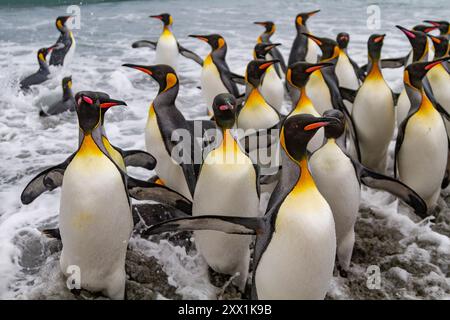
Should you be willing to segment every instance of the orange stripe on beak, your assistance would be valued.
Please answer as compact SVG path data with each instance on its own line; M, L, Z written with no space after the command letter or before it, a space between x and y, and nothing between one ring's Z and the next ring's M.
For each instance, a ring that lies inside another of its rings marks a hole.
M313 123L308 125L304 127L304 131L308 131L317 129L328 125L330 123L328 122L315 122L317 123Z
M106 102L108 103L104 103L100 104L100 107L104 109L112 107L118 105L118 103Z
M266 63L265 63L259 66L259 69L264 70L268 68L269 67L275 63L273 62L268 62Z
M324 66L322 65L316 65L318 66L313 66L308 68L305 70L307 73L311 73L322 68Z
M425 66L425 70L429 70L435 66L441 63L443 61L436 61L434 62L429 64Z

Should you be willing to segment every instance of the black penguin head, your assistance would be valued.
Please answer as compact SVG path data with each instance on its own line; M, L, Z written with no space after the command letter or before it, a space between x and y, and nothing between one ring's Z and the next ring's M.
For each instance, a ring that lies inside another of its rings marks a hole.
M56 26L59 31L63 31L67 30L67 28L66 24L69 19L73 17L71 16L59 16L58 18L57 16L56 23L55 21Z
M106 110L114 106L121 105L127 105L123 101L111 99L108 94L102 92L88 91L79 91L75 96L76 106L76 110L78 117L80 129L85 133L89 133L100 125L102 121L102 116Z
M46 59L49 53L53 52L51 51L57 46L55 45L47 48L42 48L38 50L37 55L38 60L41 65L41 63L45 63L47 62Z
M381 51L383 44L385 36L385 34L373 34L369 37L368 42L368 53L369 57L372 61L376 60L376 61L380 59L381 55Z
M407 37L413 49L413 53L414 55L413 60L416 61L420 60L425 55L427 46L427 38L426 33L422 32L423 31L410 30L405 28L398 25L396 27L400 29Z
M214 118L218 126L223 129L228 129L232 128L235 122L236 106L236 101L235 97L231 94L227 93L218 94L214 99L212 107L214 115Z
M226 46L226 44L225 40L221 35L217 34L211 34L209 35L189 35L189 37L197 38L198 39L203 41L207 43L211 46L212 50L216 50Z
M266 54L275 47L280 45L280 43L259 43L255 45L254 50L254 58L257 59L265 59Z
M149 75L159 83L160 89L159 91L160 93L169 89L177 85L178 85L178 78L173 68L167 65L162 64L158 65L153 65L149 66L129 64L124 64L123 66L135 69L145 73Z
M445 56L449 54L449 49L450 49L449 45L449 41L447 37L445 36L434 36L428 35L430 38L432 40L435 52L435 58L440 58Z
M163 22L164 26L171 26L173 23L173 19L171 15L167 13L162 13L164 14L156 15L152 15L148 17L153 18L161 20Z
M300 89L300 88L305 87L308 81L311 74L315 71L325 67L332 66L332 63L319 63L315 64L304 62L296 62L288 67L286 74L286 79L288 83Z
M317 37L311 34L305 33L302 34L306 36L315 42L320 48L322 52L322 56L321 61L329 60L334 58L338 56L339 52L339 48L337 42L329 38L323 38Z
M340 49L345 49L349 46L348 45L350 38L349 34L345 32L342 32L337 35L336 40Z
M426 20L423 22L431 24L439 29L440 33L440 35L446 35L450 34L450 23L447 21L442 20L440 21L430 20Z
M72 77L70 76L66 77L65 76L62 80L62 83L63 91L71 90L72 86Z
M307 154L306 148L308 143L319 129L327 126L332 122L338 121L336 118L324 117L318 117L308 114L297 114L286 119L283 125L280 138L280 142L283 148L292 159L298 162Z
M404 72L404 84L417 89L421 89L423 85L422 80L430 69L441 63L442 61L446 61L450 59L450 57L448 56L444 58L440 58L430 62L415 62L407 66Z
M334 118L338 121L333 121L328 124L325 128L325 137L327 138L331 138L335 139L339 137L344 133L345 127L345 120L344 113L339 110L335 109L331 109L324 112L322 116L330 118Z
M267 68L268 68L275 63L279 62L279 60L268 60L268 61L260 59L256 59L258 60L253 60L248 63L246 70L246 81L254 87L258 87L261 81L261 77L265 72Z
M432 26L421 24L414 26L412 30L415 31L419 31L425 33L431 32L431 31L436 29L437 28L436 26Z
M296 16L295 23L297 29L298 29L302 26L306 27L306 23L308 19L317 13L321 11L320 10L316 10L310 12L300 13Z
M276 28L275 24L271 21L264 21L262 22L254 22L254 24L260 25L264 27L265 29L265 33L267 33L271 35L275 32Z

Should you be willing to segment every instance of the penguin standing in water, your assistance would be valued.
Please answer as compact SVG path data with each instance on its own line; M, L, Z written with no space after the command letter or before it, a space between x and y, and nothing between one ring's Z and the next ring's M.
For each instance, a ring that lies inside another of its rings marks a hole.
M189 35L189 36L203 41L209 44L212 50L204 60L201 77L201 85L202 91L208 110L208 114L212 116L212 106L214 99L218 94L225 93L230 93L237 98L240 95L235 82L238 78L243 78L231 72L226 61L227 45L224 38L218 34L213 34L209 35Z
M55 46L51 46L53 47L39 49L37 53L37 57L39 65L39 70L31 75L28 76L20 81L20 89L27 92L30 88L30 86L40 84L48 80L50 73L49 67L46 59L48 54L53 50Z
M332 63L323 63L313 64L305 62L298 62L289 66L286 75L286 82L299 90L300 96L298 100L294 105L294 107L291 112L287 115L286 119L297 114L310 114L316 117L320 117L320 116L306 92L306 85L312 73L322 68L332 66ZM318 131L311 140L308 145L308 151L312 152L318 149L323 144L324 136L323 129L319 129Z
M163 23L163 31L157 42L146 40L135 41L132 45L133 48L149 47L156 50L156 57L155 64L165 64L171 66L175 70L177 70L178 64L178 58L179 54L193 60L202 66L203 62L201 58L193 52L181 46L176 39L172 31L173 17L167 13L162 13L164 14L150 16L150 18L160 19Z
M388 146L392 139L395 128L395 99L393 93L383 77L380 66L381 49L385 35L374 34L369 37L368 43L369 71L365 80L357 92L353 102L352 116L357 134L361 157L361 163L367 167L380 173L384 173L386 169Z
M299 61L305 61L311 63L317 63L317 47L315 43L309 38L305 34L305 33L309 34L309 30L306 25L307 20L312 16L319 12L321 10L316 10L310 12L304 13L300 13L296 16L295 23L297 34L292 46L291 51L289 56L288 65L292 64Z
M285 61L283 56L276 46L272 48L267 52L265 56L257 59L275 60L273 59L280 60L279 65L274 65L276 71L280 79L285 72L286 72L287 68ZM262 22L255 22L253 23L259 25L264 26L265 30L259 37L258 35L257 44L270 44L272 43L270 39L275 32L276 28L275 24L271 21L266 21Z
M61 33L55 45L56 47L53 51L50 58L50 65L54 66L58 66L67 65L73 57L76 47L76 43L72 32L67 25L68 20L73 16L61 16L57 18L55 23L58 30Z
M446 170L448 154L448 139L444 121L436 107L425 93L422 82L428 71L439 64L444 60L448 60L448 56L431 62L419 62L409 65L404 71L404 84L411 104L411 108L407 117L400 125L395 148L394 169L400 180L415 190L425 201L430 210L434 207L440 194L441 186Z
M329 110L324 113L324 117L334 117L340 122L334 122L325 127L325 141L322 147L312 154L309 160L311 172L319 190L330 205L334 217L336 228L338 269L343 277L349 269L355 238L354 226L359 212L361 183L367 186L389 192L401 199L414 209L416 214L425 219L427 211L426 203L410 188L404 184L390 177L375 173L347 155L346 151L340 146L339 139L344 132L345 120L343 113L338 110Z
M276 66L279 64L274 64L266 69L266 70L261 81L260 91L266 101L280 113L282 108L284 97L284 87L283 83L281 79L276 71ZM254 59L269 60L265 58L270 54L267 53L280 44L259 43L255 46L254 51Z
M123 299L125 294L125 259L128 243L133 227L133 222L125 177L110 156L103 145L101 131L101 105L97 96L86 92L79 92L76 96L79 125L83 135L83 139L77 151L65 171L62 186L59 220L60 233L63 246L60 261L62 273L67 274L70 266L77 266L81 269L80 279L82 288L94 292L101 292L112 299Z
M336 40L338 44L339 48L339 53L338 58L336 64L335 71L340 87L347 88L353 90L357 90L360 85L360 81L364 80L365 76L364 72L359 68L356 62L349 57L347 50L348 45L350 38L349 33L342 32L337 35ZM352 110L352 104L345 100L344 102L350 114Z
M318 129L338 120L334 118L322 117L318 118L308 114L299 114L286 119L281 131L280 142L282 146L283 164L280 180L270 198L266 214L260 218L217 216L211 215L172 220L155 225L144 232L142 236L171 231L194 230L214 230L234 234L256 234L256 241L253 264L253 272L252 299L324 299L330 284L334 266L336 248L335 225L330 207L317 188L308 167L307 152L306 148L309 141Z
M237 142L230 132L235 123L236 101L230 93L223 93L216 97L213 104L214 118L221 133L222 140L217 144L216 148L210 151L202 164L193 199L193 216L198 216L205 213L234 216L259 217L259 176L258 169L246 154L242 152ZM194 233L196 246L211 268L217 272L234 275L239 271L239 276L234 279L237 286L244 291L248 276L250 257L250 244L252 240L251 236L230 235L215 231L198 231ZM226 181L226 183L216 183L219 181Z
M53 104L45 111L41 110L39 114L41 117L45 117L62 113L66 111L71 111L71 112L75 111L75 107L76 103L72 91L72 77L71 76L63 78L62 83L62 87L63 91L62 100L59 101Z
M147 122L145 130L145 135L147 151L153 155L157 160L157 164L155 170L161 182L166 186L178 192L188 199L192 200L197 177L194 169L196 146L195 141L184 141L179 142L183 147L181 163L171 157L178 143L172 140L172 135L175 130L190 132L188 125L184 117L174 104L179 90L179 80L173 68L167 65L144 66L131 64L124 64L123 66L135 69L145 73L158 82L159 86L159 90L158 94L150 105ZM193 136L189 138L196 139Z

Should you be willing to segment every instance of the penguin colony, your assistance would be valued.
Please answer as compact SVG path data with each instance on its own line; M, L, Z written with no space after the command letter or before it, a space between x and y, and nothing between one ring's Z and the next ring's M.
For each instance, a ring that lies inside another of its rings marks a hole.
M40 115L49 116L68 110L77 112L79 127L78 149L62 163L45 170L31 180L21 195L22 203L29 204L46 191L61 187L59 228L41 231L46 235L62 240L61 271L66 275L67 266L76 265L81 269L81 288L115 299L125 299L125 258L128 242L134 229L131 199L156 201L176 212L176 217L144 228L139 235L144 238L163 232L193 231L196 247L210 267L217 272L230 275L238 288L254 299L324 299L335 267L344 278L350 268L362 185L387 191L402 200L420 219L432 214L442 189L449 184L449 129L450 114L449 23L445 21L428 21L411 29L398 26L411 44L411 52L405 57L382 59L384 34L372 34L367 41L368 65L358 66L347 53L350 35L341 31L334 40L310 33L306 23L320 10L298 14L293 21L297 32L287 63L278 49L279 43L270 42L277 26L271 21L254 22L265 29L256 41L252 60L248 64L244 76L233 73L226 63L227 42L220 34L198 34L189 36L209 44L211 52L204 58L181 46L172 31L173 17L167 13L149 16L162 22L163 29L158 41L140 40L132 44L133 48L156 49L156 64L122 64L152 78L159 86L157 97L150 97L145 137L147 151L119 149L107 138L104 117L110 108L127 104L102 92L84 91L72 94L72 77L63 78L63 98ZM178 61L180 55L193 60L201 67L201 88L211 120L187 120L177 108L176 101L180 87ZM74 37L67 24L70 17L57 17L56 26L61 34L55 45L38 50L39 71L21 80L20 88L25 91L46 81L50 74L49 65L58 66L66 64L75 47ZM250 153L247 138L267 137L264 142L259 139L254 149L271 149L279 161L268 165L278 169L268 174ZM393 93L383 77L382 68L404 68L402 93ZM178 147L171 134L179 129L192 134L184 143L189 152L183 152L181 162L173 159ZM127 174L128 165L156 171L156 175L145 181L134 179ZM387 147L397 131L393 171L388 171ZM213 140L194 136L193 127L198 124L215 132ZM260 203L261 190L272 193L265 209ZM281 113L285 96L291 98L292 106L288 113ZM429 35L437 28L441 35Z

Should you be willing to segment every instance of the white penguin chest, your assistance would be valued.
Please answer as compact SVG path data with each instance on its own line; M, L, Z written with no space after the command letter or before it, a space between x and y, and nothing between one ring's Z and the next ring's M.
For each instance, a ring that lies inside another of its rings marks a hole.
M166 64L170 66L175 70L177 70L178 60L178 53L179 55L178 45L176 40L172 33L165 30L160 37L157 43L156 52L156 64Z
M276 111L268 104L260 93L258 89L253 89L245 102L243 107L240 112L237 118L237 127L244 130L253 129L257 130L270 128L276 125L279 121L279 117Z
M261 93L266 101L273 107L279 111L281 110L284 96L284 86L282 81L278 75L274 67L270 66L265 73L263 81L260 87Z
M219 72L216 66L213 62L211 57L209 56L204 60L204 65L202 69L201 80L202 92L204 96L210 114L212 114L212 104L215 96L221 93L227 93L228 91L223 83Z
M441 104L448 113L450 110L450 76L442 65L438 65L428 71L427 76L433 91L433 95L436 97L437 102Z
M309 38L307 39L308 43L308 49L306 54L305 61L309 63L317 63L318 56L317 53L317 45L314 41Z
M347 55L345 54L340 54L336 66L335 72L337 77L339 81L339 86L341 87L348 88L356 91L359 87L359 81L352 65Z
M319 69L311 75L309 80L306 86L306 92L312 101L314 106L321 116L327 110L329 110L333 108L330 91Z
M411 106L409 99L406 92L405 88L403 88L398 99L396 108L397 112L397 126L401 126L400 125L404 120L407 116Z

